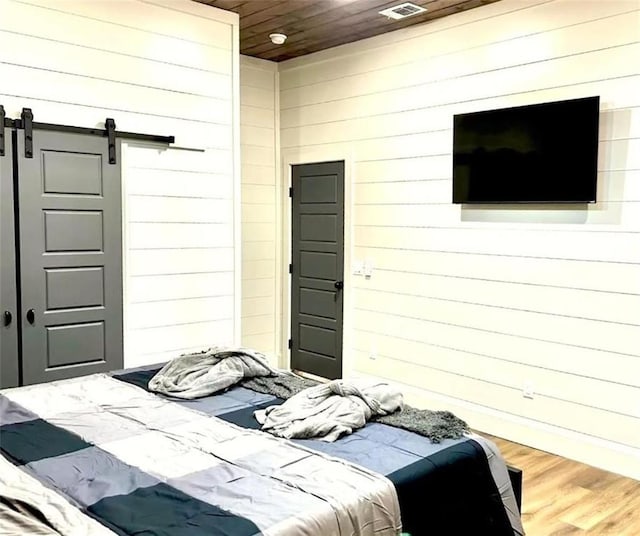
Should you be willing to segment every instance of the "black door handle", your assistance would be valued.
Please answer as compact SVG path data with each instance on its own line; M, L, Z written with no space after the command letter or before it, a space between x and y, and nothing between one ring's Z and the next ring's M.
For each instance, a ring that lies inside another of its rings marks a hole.
M343 281L337 281L334 283L334 287L338 290L339 290L343 289L344 283L343 285Z
M3 316L3 323L5 327L9 326L11 324L12 320L12 313L9 311L4 311Z
M28 309L26 317L28 322L32 325L34 324L35 320L35 313L34 309Z

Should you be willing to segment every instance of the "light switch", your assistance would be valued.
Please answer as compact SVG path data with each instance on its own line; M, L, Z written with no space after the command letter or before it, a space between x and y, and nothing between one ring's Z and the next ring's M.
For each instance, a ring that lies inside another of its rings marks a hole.
M373 270L373 261L369 259L364 260L363 273L366 278L370 278L372 276Z

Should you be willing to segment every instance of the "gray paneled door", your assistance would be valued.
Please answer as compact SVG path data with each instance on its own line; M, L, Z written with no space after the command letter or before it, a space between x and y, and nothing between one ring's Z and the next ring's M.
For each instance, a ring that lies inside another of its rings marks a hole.
M14 387L18 385L19 379L18 346L18 322L15 263L14 201L13 188L12 130L4 129L5 149L5 155L0 157L0 388Z
M122 260L120 166L108 164L107 139L97 136L40 130L33 130L33 159L24 157L24 131L18 133L19 200L22 345L23 384L29 384L60 379L121 368L123 362L122 335Z
M292 247L291 368L331 379L342 378L342 355L344 244L344 161L297 165L292 168Z

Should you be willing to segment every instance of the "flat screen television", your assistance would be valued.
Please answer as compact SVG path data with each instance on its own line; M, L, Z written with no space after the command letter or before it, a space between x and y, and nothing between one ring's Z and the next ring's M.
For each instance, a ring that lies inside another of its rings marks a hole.
M599 96L455 115L453 133L453 202L474 204L507 203L587 203L596 201L597 163L599 118Z

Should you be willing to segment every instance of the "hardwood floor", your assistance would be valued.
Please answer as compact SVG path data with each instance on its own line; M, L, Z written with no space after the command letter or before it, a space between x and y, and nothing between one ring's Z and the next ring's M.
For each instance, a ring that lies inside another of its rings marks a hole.
M535 449L483 434L496 442L508 464L518 467L523 470L523 497L522 518L527 536L570 536L574 535L605 536L640 536L640 482Z

